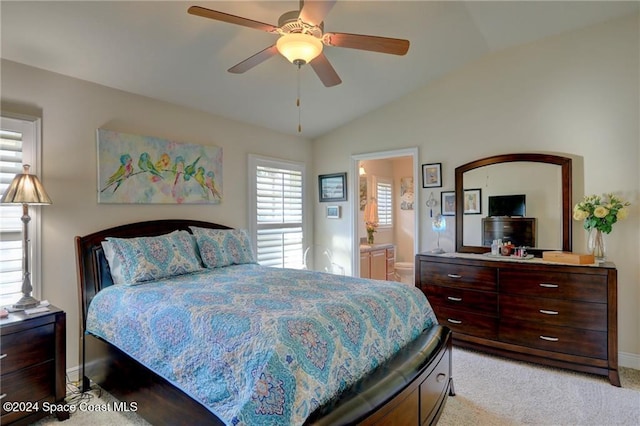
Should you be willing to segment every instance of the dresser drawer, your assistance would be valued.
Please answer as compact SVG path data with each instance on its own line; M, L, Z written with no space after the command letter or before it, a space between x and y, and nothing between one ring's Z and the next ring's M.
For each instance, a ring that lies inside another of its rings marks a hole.
M1 402L36 402L50 396L53 401L54 389L54 384L55 364L53 360L45 362L7 374L2 374L1 379L1 394L7 394ZM9 421L5 418L5 414L11 415L11 413L7 413L3 406L1 411L3 418L3 424ZM25 413L18 413L21 417Z
M543 297L606 303L607 299L607 277L600 275L572 273L565 273L549 271L528 271L524 273L520 270L503 269L499 273L499 278L501 293L516 294Z
M514 319L525 320L544 324L599 331L607 331L607 304L582 302L522 296L500 295L500 315L504 320Z
M497 293L462 289L457 288L432 285L427 285L424 290L430 303L435 306L460 310L475 313L497 316L497 302L498 298Z
M2 337L2 342L1 351L3 356L0 362L0 370L3 376L16 370L54 358L54 351L55 347L54 340L54 323L49 323L41 326L13 333L5 334Z
M426 262L422 261L420 264L420 282L423 284L433 284L461 288L465 288L478 290L493 291L497 291L496 268L471 266L454 264L446 264L434 262Z
M585 330L566 327L560 327L527 321L507 320L501 320L499 328L499 341L545 350L593 358L607 359L607 333L589 330Z
M424 424L429 419L433 417L433 412L429 411L429 408L435 410L441 405L436 402L447 397L445 393L448 387L450 368L450 359L449 354L445 352L434 369L420 386L419 395L420 393L420 424Z
M498 318L489 316L460 311L453 309L434 307L434 310L440 323L447 326L454 331L454 338L456 333L466 334L489 339L497 339L498 333Z

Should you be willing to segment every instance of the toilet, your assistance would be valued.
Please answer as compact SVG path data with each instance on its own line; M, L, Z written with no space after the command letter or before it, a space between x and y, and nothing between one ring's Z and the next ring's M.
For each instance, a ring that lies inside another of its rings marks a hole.
M401 282L410 285L415 285L415 281L414 266L413 262L395 262L395 271L397 279Z

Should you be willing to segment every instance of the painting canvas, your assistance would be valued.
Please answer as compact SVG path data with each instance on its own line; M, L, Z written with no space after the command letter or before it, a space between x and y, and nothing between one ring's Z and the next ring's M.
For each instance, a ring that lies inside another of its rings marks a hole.
M359 179L359 206L361 211L364 211L367 201L368 197L367 190L367 178L361 176Z
M414 202L414 196L413 177L405 177L401 179L400 191L401 201L400 206L401 210L413 210Z
M97 130L98 173L98 203L159 204L219 204L222 200L222 147L198 145L172 141L155 137L129 134L102 129Z

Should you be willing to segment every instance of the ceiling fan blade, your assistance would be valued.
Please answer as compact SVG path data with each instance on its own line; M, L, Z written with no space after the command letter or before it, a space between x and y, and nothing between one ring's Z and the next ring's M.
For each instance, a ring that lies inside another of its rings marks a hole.
M332 46L372 51L375 52L399 55L405 55L409 48L410 43L408 40L365 35L342 33L325 33L323 37L323 42L328 45Z
M267 32L274 32L278 29L275 26L257 21L209 9L198 6L190 6L187 13L194 15L229 23L243 26Z
M323 21L326 16L333 7L337 0L323 1L307 0L303 2L300 13L299 18L304 22L313 25L320 25Z
M229 72L238 74L243 73L265 61L278 53L276 45L272 45L257 53L232 67L227 71Z
M336 86L342 82L340 78L337 74L335 70L326 57L323 52L315 58L309 63L320 79L325 86L328 87Z

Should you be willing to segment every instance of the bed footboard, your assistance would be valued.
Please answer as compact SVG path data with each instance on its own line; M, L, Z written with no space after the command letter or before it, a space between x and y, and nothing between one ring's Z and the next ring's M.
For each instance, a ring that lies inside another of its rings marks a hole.
M388 424L417 425L436 424L445 405L447 394L454 396L451 365L452 346L451 331L446 327L438 325L427 331L408 345L396 356L342 394L334 404L325 405L312 414L305 424L317 426L332 425L350 425L354 424L365 425Z

